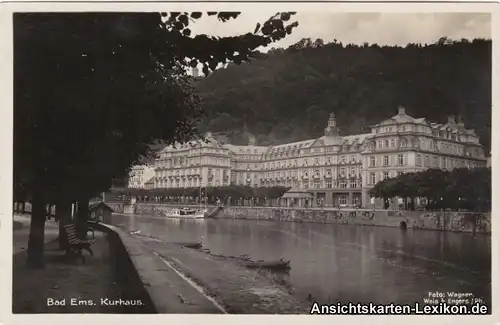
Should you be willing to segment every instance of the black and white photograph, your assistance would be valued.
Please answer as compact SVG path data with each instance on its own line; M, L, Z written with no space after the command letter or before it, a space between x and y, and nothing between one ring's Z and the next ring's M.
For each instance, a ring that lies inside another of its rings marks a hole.
M5 140L12 163L5 186L12 191L2 222L2 237L12 238L12 272L2 278L11 293L10 318L20 314L200 314L398 315L447 316L470 315L493 317L494 294L492 216L493 88L493 15L490 9L474 10L458 4L412 11L398 3L399 11L377 9L376 4L350 11L333 6L278 4L233 5L194 3L160 3L131 10L89 4L86 10L46 5L36 10L11 9L12 71L12 103L12 137Z

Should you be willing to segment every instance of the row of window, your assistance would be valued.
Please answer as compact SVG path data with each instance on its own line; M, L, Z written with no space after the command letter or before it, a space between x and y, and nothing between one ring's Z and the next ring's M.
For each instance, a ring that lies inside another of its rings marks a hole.
M245 156L237 155L234 157L238 160L256 160L260 161L262 158L262 156L261 155L249 156Z
M403 174L403 172L399 171L386 171L378 173L374 172L370 172L368 175L368 185L374 185L378 182L389 178L398 176ZM378 178L377 175L381 175Z
M380 157L370 156L369 159L369 167L386 166L394 165L403 166L405 165L405 155L401 154L395 155L397 156L391 155L392 156L387 155ZM380 160L381 157L381 162Z
M387 149L391 148L394 149L398 148L398 142L400 147L412 147L414 142L416 145L418 140L412 141L408 139L402 138L398 140L394 139L376 140L376 148L381 149ZM420 147L423 149L437 150L437 146L434 140L420 139ZM371 147L373 151L374 147L372 142ZM456 146L455 144L455 148L459 148ZM458 149L456 149L456 150L458 154Z
M202 185L202 180L198 179L194 179L191 181L187 181L183 182L177 181L160 180L155 183L155 187L158 188L185 188L198 187ZM211 187L212 186L225 186L229 185L229 181L219 180L208 180L207 182L207 186Z
M454 144L443 142L437 143L433 140L424 139L420 139L420 148L435 151L439 150L440 152L452 154L461 155L468 154L462 146ZM394 149L398 148L397 144L398 142L396 139L387 139L383 140L376 140L376 148L381 149L386 149L390 148ZM399 147L411 147L413 143L409 140L403 138L399 139ZM481 149L475 149L471 151L473 156L481 156ZM370 147L373 151L375 148L373 143L371 143Z
M429 134L437 138L442 138L454 141L474 141L475 137L464 134L457 130L454 132L447 130L440 130L432 129L429 127L421 125L401 125L397 126L384 126L371 129L375 133L380 133L403 132L413 132L424 133Z
M336 200L338 201L333 203L335 204L344 205L354 204L352 205L359 205L361 202L361 197L358 195L354 195L350 198L352 198L352 202L349 202L349 196L344 194L340 194L342 195L336 195ZM319 206L326 204L325 199L323 198L317 198L315 203ZM295 205L296 204L297 204L298 199L292 199Z
M284 171L268 172L263 174L269 178L276 177L283 177L287 176L292 177L299 177L299 171L297 170L289 171ZM341 167L339 170L339 176L347 176L348 174L352 175L356 175L359 173L359 169L355 168L350 168ZM331 169L326 169L324 175L328 177L334 176ZM320 170L313 170L312 173L313 176L320 177L321 175ZM302 176L308 177L310 170L303 170L300 174Z
M178 166L189 166L205 164L217 165L226 166L230 164L230 158L201 157L196 157L192 158L186 157L180 157L173 159L159 160L156 162L156 166L161 167L170 168Z
M276 186L285 186L306 189L314 188L318 189L325 188L339 188L343 189L356 188L362 188L362 180L336 180L328 179L326 180L312 180L308 181L290 180L264 180L260 185L269 187Z
M324 157L324 159L318 158L304 158L300 160L276 162L268 163L264 165L264 169L287 168L298 167L301 162L303 167L307 167L311 161L315 165L320 165L324 164L329 165L333 164L335 161L335 157L330 156L328 157ZM340 164L355 163L359 162L357 156L340 156L338 160Z
M447 157L441 157L425 155L417 154L416 155L415 165L419 167L440 168L445 169L462 168L466 167L468 168L472 168L481 166L481 164L476 163L461 159L455 159Z
M358 188L362 187L362 183L361 180L334 180L328 179L324 181L320 180L308 181L303 181L302 183L302 187L303 189L314 188L318 189L321 188Z

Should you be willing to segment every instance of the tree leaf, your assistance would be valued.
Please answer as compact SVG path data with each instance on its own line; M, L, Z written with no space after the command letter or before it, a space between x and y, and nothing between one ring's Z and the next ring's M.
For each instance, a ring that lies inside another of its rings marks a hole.
M192 12L191 14L191 18L196 19L198 19L202 17L202 13L200 12Z
M184 27L189 25L189 19L187 15L181 15L178 17L178 21L181 22Z
M281 12L280 18L284 21L288 21L290 19L291 15L290 13L286 12L282 13Z
M257 23L256 27L254 31L254 34L257 34L260 29L261 26L260 23Z

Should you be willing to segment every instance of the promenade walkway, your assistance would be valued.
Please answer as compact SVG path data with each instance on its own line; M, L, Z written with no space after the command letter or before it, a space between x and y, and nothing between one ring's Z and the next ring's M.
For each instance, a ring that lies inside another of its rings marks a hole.
M15 255L21 252L26 251L28 244L30 228L30 221L31 219L29 215L21 215L15 214L13 218L14 223L18 225L14 227L13 244L13 254ZM47 221L45 225L45 242L46 244L57 239L58 235L58 224L53 221Z
M282 286L259 274L236 264L228 259L214 257L203 252L187 248L183 249L181 246L137 236L146 246L168 264L190 279L204 291L206 295L214 298L223 308L225 313L236 314L307 314L310 310L310 303L298 299ZM162 268L163 274L171 283L175 277L173 274L168 274L168 268ZM150 264L143 268L151 268Z
M127 299L127 289L120 285L116 279L116 266L112 263L109 246L105 233L96 231L96 243L92 245L94 256L92 257L85 253L86 263L82 265L81 261L69 262L63 259L64 252L59 250L56 239L58 234L58 224L52 221L46 221L45 238L45 268L33 270L26 267L26 252L29 235L29 216L14 216L14 221L23 225L13 232L13 313L143 313L139 307L119 306L110 306L108 302L120 299ZM65 302L65 306L49 306L47 302L50 298ZM71 302L72 297L77 304L72 306ZM110 300L100 301L106 298Z

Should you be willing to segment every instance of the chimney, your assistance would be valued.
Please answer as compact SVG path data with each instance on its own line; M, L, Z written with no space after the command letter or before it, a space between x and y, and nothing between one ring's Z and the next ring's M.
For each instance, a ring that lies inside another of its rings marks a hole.
M457 125L460 127L465 127L465 125L463 119L461 115L458 115L456 121Z
M405 107L403 106L399 106L398 109L398 115L405 115L406 113L405 111Z
M456 124L455 120L455 116L453 115L449 115L448 118L448 124Z
M198 76L199 78L199 71L197 67L193 67L195 68L192 68L192 73L193 77L197 78Z

